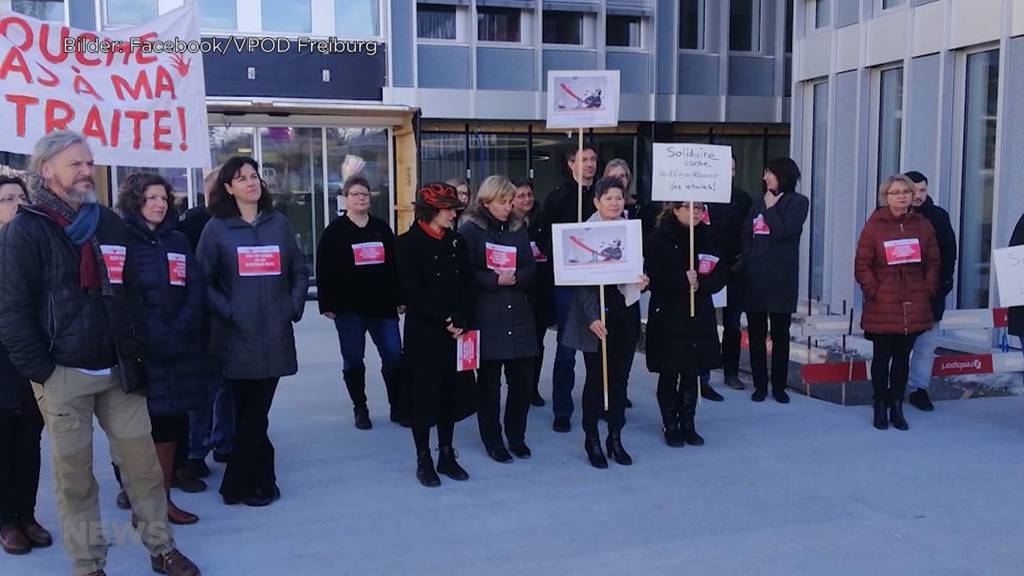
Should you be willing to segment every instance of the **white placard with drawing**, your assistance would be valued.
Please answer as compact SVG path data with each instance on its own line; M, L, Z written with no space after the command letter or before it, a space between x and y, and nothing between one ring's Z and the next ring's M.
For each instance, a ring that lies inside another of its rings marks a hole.
M717 203L729 203L731 198L732 180L732 152L729 146L694 144L679 144L653 143L652 199L656 201L699 201Z
M547 128L569 128L614 127L618 125L620 76L618 70L588 71L549 71L547 78Z
M1000 307L1024 306L1024 246L1013 247L993 250L992 257L996 272Z
M557 224L552 227L555 284L562 286L586 286L637 283L643 272L642 228L639 220L616 220L612 221Z

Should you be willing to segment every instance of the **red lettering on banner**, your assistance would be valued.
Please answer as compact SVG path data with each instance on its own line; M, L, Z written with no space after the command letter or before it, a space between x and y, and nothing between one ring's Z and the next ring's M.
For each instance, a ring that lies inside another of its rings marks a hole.
M173 79L169 71L163 66L161 65L156 67L154 95L157 99L163 97L164 92L169 92L171 100L177 100L176 96Z
M83 126L81 132L83 136L95 138L104 146L108 145L99 108L94 104L88 112Z
M187 150L188 147L187 142L187 127L185 113L185 108L178 106L176 109L179 126L181 130L181 141L179 144L179 148L183 151Z
M55 130L64 130L68 129L68 125L75 116L73 108L69 105L61 100L47 99L45 105L44 130L47 134ZM60 117L57 116L60 112Z
M132 134L132 148L138 150L141 146L141 121L149 117L149 113L144 111L129 110L124 112L124 117L131 119L133 123Z
M13 43L21 50L26 50L30 48L33 38L33 31L30 24L24 19L18 16L11 15L0 20L0 36L4 36ZM8 33L8 29L11 24L15 24L21 28L23 37L21 43L16 42Z
M154 55L143 52L141 48L143 44L151 42L157 38L157 33L153 31L141 35L138 37L140 41L136 45L140 47L135 51L136 61L139 64L150 64L158 61L158 57Z
M54 64L58 64L63 62L67 59L68 53L63 48L65 39L69 36L70 29L66 26L61 26L59 36L57 40L58 51L51 52L49 46L48 38L50 34L50 23L41 23L40 30L39 48L42 55L47 61Z
M117 147L119 143L120 127L120 122L121 110L114 109L112 117L110 135L110 139L111 147Z
M21 74L27 84L31 84L32 80L25 57L18 48L11 48L0 64L0 80L5 79L9 73L16 72Z
M75 93L78 94L90 94L99 101L103 101L103 99L95 90L89 81L83 76L82 76L80 71L76 66L72 66L72 70L77 74L74 78L72 86Z
M116 74L112 74L110 79L117 98L122 101L126 100L125 90L132 100L138 100L143 93L146 99L153 99L153 94L148 79L147 70L140 70L138 74L133 88L125 78Z
M9 102L14 103L16 107L15 118L16 116L16 132L17 136L22 137L26 134L25 126L26 106L39 104L39 99L33 96L8 94L4 98Z
M53 87L59 84L59 77L55 74L49 69L40 63L36 62L36 65L44 71L48 75L48 79L36 78L39 84L45 87Z
M153 148L156 150L162 150L166 151L172 149L172 145L168 142L162 141L160 137L172 134L171 127L161 126L161 120L170 118L171 114L168 110L155 110L153 113L154 126L153 137Z
M963 355L937 356L934 361L932 376L948 376L972 374L987 374L993 372L993 363L991 355L988 354L984 355Z
M76 50L74 52L77 61L84 66L99 66L102 62L101 60L93 58L86 58L86 51ZM97 35L91 32L82 32L77 38L82 41L94 40L98 41L99 39Z

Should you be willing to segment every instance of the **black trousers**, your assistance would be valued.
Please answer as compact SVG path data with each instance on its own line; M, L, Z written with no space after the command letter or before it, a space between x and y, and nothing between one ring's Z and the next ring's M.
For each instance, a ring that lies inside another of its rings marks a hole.
M791 313L747 312L749 340L750 361L755 388L759 390L767 390L769 379L766 340L769 333L769 320L773 350L771 356L771 383L774 391L784 391L787 385L789 364Z
M892 401L897 400L902 400L908 381L910 366L910 358L917 335L887 334L870 334L873 345L873 355L871 371L871 376L875 399Z
M629 372L636 349L639 332L639 320L627 311L608 314L607 320L608 376L608 425L610 433L618 433L625 426L625 410L626 388ZM601 345L595 353L585 352L586 379L582 397L583 409L582 426L587 437L598 437L598 420L604 410L604 401L602 363Z
M275 459L274 448L268 436L269 415L279 378L254 380L226 380L225 385L231 387L234 394L236 407L236 433L233 450L229 457L220 489L221 495L230 498L245 498L252 495L258 490L269 496L276 489Z
M663 372L659 374L657 389L657 398L664 422L667 428L670 422L677 422L683 416L682 411L688 409L685 402L688 397L688 392L692 392L694 401L698 392L698 370L689 370L684 372Z
M35 401L30 398L25 400L18 411L0 411L0 524L18 520L24 523L33 521L40 474L41 457L40 452L40 441L43 428L43 420Z
M538 325L536 325L538 349L538 355L533 363L532 384L532 395L539 395L540 392L539 387L544 355L544 341L548 327Z
M477 415L481 439L488 449L502 444L502 428L500 423L501 405L501 376L503 368L508 387L504 417L504 433L510 445L520 444L524 442L530 403L533 391L531 381L534 371L535 357L506 360L481 360L477 375L478 404Z

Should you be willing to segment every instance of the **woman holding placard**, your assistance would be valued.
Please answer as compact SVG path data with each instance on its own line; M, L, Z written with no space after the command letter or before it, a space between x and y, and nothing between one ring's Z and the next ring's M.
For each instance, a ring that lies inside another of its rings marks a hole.
M145 308L143 319L146 333L146 373L149 390L147 400L152 426L152 434L168 497L168 520L175 524L190 524L198 521L198 517L177 507L169 498L175 467L177 441L188 437L188 411L202 409L217 378L208 357L206 297L206 287L185 234L176 231L177 220L169 183L158 174L136 173L128 176L121 184L118 200L118 208L134 240L126 249L127 266L135 270L134 281L129 287Z
M388 222L369 214L371 192L369 182L361 176L352 176L344 183L341 194L346 198L346 212L326 227L318 246L317 270L319 307L321 314L334 321L338 335L343 361L343 378L353 404L355 428L365 430L372 427L367 404L365 356L366 333L369 332L382 361L381 372L391 410L391 422L398 422L399 366L401 355L401 343L398 314L402 301L395 256L395 237Z
M525 442L527 418L532 392L532 379L538 351L534 318L527 296L534 280L536 268L527 231L522 220L512 209L517 188L504 176L491 176L483 181L471 206L464 212L459 232L464 239L476 289L475 326L480 332L480 365L477 371L477 386L479 402L477 414L481 437L488 454L495 461L506 463L513 461L509 451L519 459L530 458L531 452ZM501 413L501 378L503 370L508 386L504 421L509 449L505 448L499 417Z
M236 406L236 435L220 489L225 504L244 503L251 506L267 506L280 497L274 466L274 448L268 436L269 413L279 379L298 372L293 325L303 316L308 280L308 273L287 218L273 208L272 198L259 174L259 165L251 157L233 157L223 164L211 195L209 210L213 216L202 232L196 256L206 280L208 303L214 315L214 345L218 347L224 384L232 389Z
M766 399L769 380L766 341L770 330L773 348L771 354L771 382L775 401L788 404L790 398L786 392L789 360L791 315L796 311L799 288L799 257L800 241L809 206L808 198L794 190L802 174L796 164L791 158L779 158L769 162L764 173L765 194L754 200L743 237L743 267L745 290L745 311L747 315L750 347L750 360L755 389L751 399L757 403Z
M513 210L523 221L529 237L531 250L536 266L534 279L527 295L533 313L538 351L534 364L532 379L532 406L542 407L546 404L539 391L539 384L544 352L544 340L548 329L554 322L552 291L554 285L552 264L548 255L540 249L544 230L543 219L535 199L532 182L526 179L515 181L516 193L513 199Z
M598 428L598 421L604 409L604 368L601 349L603 340L607 348L608 432L606 447L609 455L620 465L630 465L633 461L621 443L621 431L625 423L626 382L639 337L640 320L639 311L639 299L648 282L647 275L641 275L638 283L599 287L587 286L575 288L561 344L583 352L586 366L586 379L583 394L583 427L585 434L585 449L592 467L607 468L608 463L601 446ZM622 220L625 203L625 187L619 179L601 178L594 186L593 202L597 210L587 221L592 222ZM605 321L601 319L601 295L598 290L604 291Z
M702 221L706 207L699 202L666 202L658 221L657 229L649 239L645 260L645 268L650 279L651 298L646 336L646 357L648 369L659 375L657 396L663 420L665 441L671 447L702 446L705 440L695 431L695 413L699 388L699 373L720 367L719 343L716 316L712 295L724 287L728 279L728 265L720 262L721 257L714 234ZM692 227L694 236L694 259L690 262L689 235ZM691 317L688 293L695 290L695 313Z
M398 272L407 307L404 329L405 360L407 364L408 389L403 391L402 400L411 422L417 453L417 478L423 486L440 486L438 472L458 481L468 480L469 474L457 463L453 444L454 424L473 414L475 397L473 373L463 343L475 334L469 331L475 310L472 272L463 239L451 229L457 210L464 208L453 186L438 182L424 185L418 192L415 204L415 224L397 240ZM436 426L440 452L436 472L429 446L430 428Z
M887 429L889 424L900 430L909 429L902 408L904 393L908 382L910 356L917 335L932 328L933 316L930 303L938 289L941 259L934 229L926 218L911 211L915 183L905 176L895 175L886 179L880 187L878 201L881 206L874 211L865 225L858 242L855 260L855 277L864 294L861 326L873 344L871 375L874 392L874 427L881 430Z

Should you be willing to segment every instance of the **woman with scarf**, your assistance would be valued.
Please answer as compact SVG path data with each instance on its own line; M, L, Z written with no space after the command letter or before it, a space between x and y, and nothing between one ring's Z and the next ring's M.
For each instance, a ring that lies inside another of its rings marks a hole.
M608 434L606 446L609 455L620 465L632 465L632 459L621 443L621 431L625 423L626 382L638 341L640 328L639 299L648 282L647 275L641 275L637 283L596 287L575 287L561 344L584 353L586 376L583 398L583 427L585 434L585 449L591 465L597 468L607 468L608 462L602 449L598 429L598 421L603 411L603 374L601 342L606 342L608 361ZM622 220L625 203L625 187L619 179L604 177L595 184L593 198L596 211L587 221L594 222ZM606 320L602 322L601 317L599 288L604 291Z
M206 287L185 234L176 231L177 220L170 184L158 174L136 173L127 177L121 185L117 206L133 238L126 251L127 264L136 271L136 281L131 287L145 307L143 321L146 338L146 372L149 389L147 401L152 425L152 436L163 474L169 521L175 524L191 524L199 521L197 516L176 506L170 498L179 440L188 439L188 411L201 409L216 378L207 354L206 329Z

